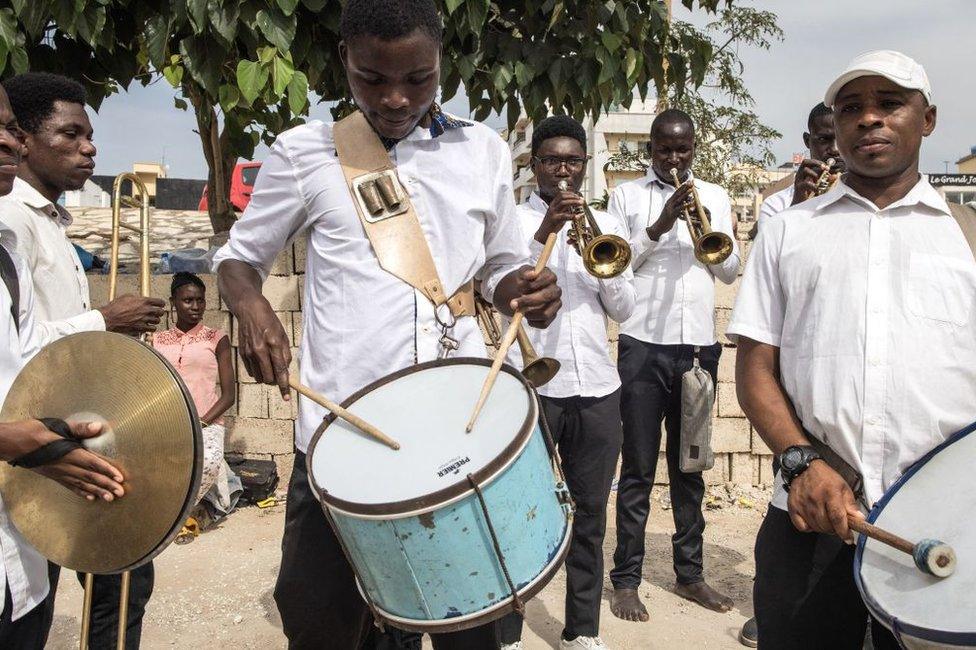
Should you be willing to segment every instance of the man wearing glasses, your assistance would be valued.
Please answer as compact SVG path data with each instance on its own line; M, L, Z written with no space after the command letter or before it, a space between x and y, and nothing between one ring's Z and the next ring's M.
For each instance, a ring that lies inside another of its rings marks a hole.
M635 306L635 293L631 268L611 279L598 279L586 272L580 255L568 241L569 223L583 210L584 200L578 193L583 180L587 160L585 131L578 122L566 116L553 116L536 125L532 139L532 167L539 189L517 208L520 227L535 259L550 233L559 234L548 264L562 290L562 307L548 329L527 328L528 336L539 354L560 361L560 370L550 382L538 388L544 412L560 454L563 470L576 507L573 525L573 537L566 561L567 581L564 628L559 648L607 648L598 635L603 576L602 546L606 527L606 509L622 438L619 403L620 380L609 350L606 319L627 320ZM504 649L521 648L522 618L513 613L499 622L499 638ZM622 222L603 212L593 211L601 232L627 238ZM561 180L567 183L567 190L559 190Z
M695 127L689 115L671 108L657 115L650 129L651 167L643 178L616 187L609 200L609 212L628 225L637 297L635 312L620 327L618 365L621 381L621 412L623 423L622 461L617 496L617 544L610 579L614 586L610 611L623 620L648 621L648 612L636 592L642 577L645 531L664 421L670 494L676 531L672 538L676 594L714 611L725 612L732 608L732 601L708 585L703 578L703 534L705 523L701 508L705 488L702 473L683 473L679 467L682 376L696 362L715 379L722 346L715 341L714 314L714 278L730 285L737 277L739 261L729 197L721 187L697 179L693 182L714 229L732 237L734 252L721 264L705 265L696 259L690 233L680 215L692 206L691 169L695 152ZM673 186L672 168L682 183Z

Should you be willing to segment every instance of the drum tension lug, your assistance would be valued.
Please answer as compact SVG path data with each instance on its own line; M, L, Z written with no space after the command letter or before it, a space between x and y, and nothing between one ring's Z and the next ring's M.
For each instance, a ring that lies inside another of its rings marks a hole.
M568 488L563 480L556 483L555 492L559 503L568 516L574 512L574 504Z

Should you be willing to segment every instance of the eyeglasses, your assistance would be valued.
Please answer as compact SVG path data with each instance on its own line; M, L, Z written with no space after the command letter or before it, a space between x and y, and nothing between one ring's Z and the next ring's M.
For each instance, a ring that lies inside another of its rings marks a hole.
M535 157L535 160L539 162L548 172L557 172L564 164L569 172L577 172L583 169L590 157L591 156L581 157L562 158L546 156L547 157Z

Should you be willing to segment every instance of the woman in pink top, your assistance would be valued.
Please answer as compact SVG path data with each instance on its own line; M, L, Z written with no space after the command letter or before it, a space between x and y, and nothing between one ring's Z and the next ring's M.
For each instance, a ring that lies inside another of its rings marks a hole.
M153 347L171 363L185 383L192 397L203 427L204 447L204 474L198 498L202 498L214 483L223 466L224 430L222 416L234 403L236 390L231 348L227 334L221 330L209 327L202 323L206 302L206 289L202 280L194 274L181 272L175 274L172 281L170 302L175 322L168 330L156 333L153 338Z

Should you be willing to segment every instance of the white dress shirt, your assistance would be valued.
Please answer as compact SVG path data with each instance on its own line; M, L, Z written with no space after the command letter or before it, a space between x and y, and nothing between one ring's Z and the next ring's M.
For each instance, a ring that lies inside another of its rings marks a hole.
M625 320L633 313L636 293L633 284L633 274L630 268L614 278L598 279L585 270L581 257L568 242L568 225L557 234L557 241L547 265L555 274L562 293L562 307L547 329L525 328L531 342L538 354L558 360L561 365L559 371L551 381L538 389L538 393L546 397L561 398L573 396L600 397L611 393L621 386L616 364L610 358L606 316L618 322ZM548 205L536 192L518 207L519 221L535 261L544 247L534 237L548 209ZM627 235L621 222L607 213L593 210L594 218L603 234L615 234L627 240ZM522 368L521 354L516 345L511 347L514 366Z
M13 525L0 497L0 576L0 609L6 606L5 587L9 588L12 599L11 620L17 620L29 612L43 601L49 590L47 562L21 535ZM4 282L0 282L0 334L7 343L0 347L0 404L4 400L16 376L25 363L37 350L32 311L35 302L29 270L16 253L11 254L17 268L19 287L20 330L19 335L11 314L11 297ZM0 243L11 253L14 249L15 235L0 224Z
M785 210L791 207L794 195L795 186L791 183L789 186L769 196L761 204L757 221L757 227L761 228L763 224L768 218Z
M299 355L301 380L339 403L360 388L399 369L438 357L441 335L431 303L421 294L380 267L356 211L335 152L331 124L313 121L280 134L262 165L247 210L233 226L228 243L215 255L214 270L225 260L234 259L249 263L266 277L277 254L297 235L309 230L303 307L304 329ZM449 296L475 275L482 279L482 292L489 301L500 279L528 262L529 252L516 218L510 153L505 142L489 127L475 123L433 135L429 129L418 127L389 151L392 159L415 208L444 289ZM465 317L458 319L451 335L461 343L454 356L486 356L484 341L474 317ZM303 453L327 411L309 400L300 400L296 445ZM438 308L443 322L453 320L446 304Z
M910 465L957 430L976 420L976 325L973 311L976 298L976 261L944 200L924 178L902 199L881 210L841 182L821 197L814 198L769 219L760 231L747 264L728 332L780 348L780 379L805 429L828 445L863 474L867 504L873 504ZM777 478L773 504L786 509L786 494Z
M692 240L686 223L681 219L656 242L649 238L646 229L656 221L675 188L663 182L650 167L645 177L620 185L610 196L608 211L625 223L629 230L637 300L633 315L621 325L620 333L645 342L657 344L683 344L704 346L716 343L714 327L714 277L729 285L736 280L740 261L738 245L734 236L730 200L723 188L710 183L695 179L695 185L703 205L710 210L712 229L729 235L733 242L733 253L721 264L705 266L695 258Z
M51 203L27 182L17 177L9 195L0 198L0 221L16 234L17 252L29 266L33 277L35 300L34 314L36 333L41 347L57 339L80 331L105 331L105 321L100 311L92 309L88 282L80 259L66 232L73 218L62 206Z

